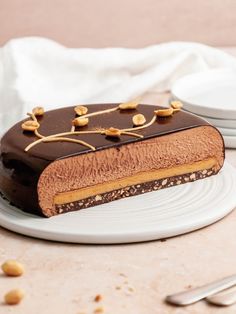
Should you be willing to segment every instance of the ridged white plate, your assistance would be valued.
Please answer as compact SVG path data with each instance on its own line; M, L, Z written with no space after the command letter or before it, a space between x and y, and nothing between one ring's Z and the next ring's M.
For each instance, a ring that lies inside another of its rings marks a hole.
M231 132L231 136L233 132L233 134L236 134L236 120L222 119L218 119L202 115L198 114L198 116L206 120L211 124L217 127L218 128L222 129L222 131L226 131L228 133L230 130ZM191 112L185 109L186 112Z
M236 129L236 120L224 119L218 119L205 116L198 115L205 119L210 123L216 126L217 127L225 128Z
M233 210L236 205L236 171L230 164L226 163L218 175L194 182L165 189L109 203L104 205L91 208L50 218L50 219L38 217L24 213L16 208L11 206L4 200L0 199L0 225L10 230L26 235L49 240L80 243L122 243L135 242L159 239L178 235L201 228L217 221Z
M225 143L225 147L230 148L236 148L236 136L232 136L226 135L223 134L224 141Z
M217 127L217 128L221 133L222 135L226 136L235 137L236 139L236 129L227 128L223 128Z

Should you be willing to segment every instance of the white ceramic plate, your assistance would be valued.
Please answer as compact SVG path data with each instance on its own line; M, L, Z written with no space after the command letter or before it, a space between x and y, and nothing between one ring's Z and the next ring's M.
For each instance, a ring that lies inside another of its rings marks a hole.
M224 140L225 144L225 147L230 148L236 148L236 136L233 136L223 135Z
M200 114L196 114L200 117L206 120L211 124L217 127L218 128L234 130L235 132L236 128L236 120L224 119L219 119L206 116ZM193 112L187 110L184 108L185 111L191 113ZM173 98L169 99L172 100L173 100ZM185 103L184 106L185 107Z
M236 119L236 71L228 69L219 69L217 70L209 70L199 73L188 75L176 81L171 88L171 92L174 98L178 99L184 102L184 105L187 110L192 112L198 114L215 118L226 119Z
M216 127L228 129L228 128L233 129L235 129L236 131L236 120L224 119L218 119L210 117L199 115L201 117L205 119L210 123L216 126Z
M236 129L226 128L222 128L218 127L216 128L220 131L223 136L227 136L234 137L236 138Z
M231 131L235 133L236 129L236 120L222 119L217 119L209 117L207 117L199 114L197 115L203 119L207 120L209 123L213 125L219 129L226 130L226 132ZM186 113L187 112L193 113L192 112L185 109Z
M236 170L226 162L224 166L218 175L194 182L165 189L109 203L104 205L91 208L50 218L50 219L38 217L25 213L10 205L4 200L0 199L0 225L10 230L26 235L49 240L80 243L123 243L145 241L159 239L174 236L198 229L208 225L222 218L236 207L236 199L235 195L236 187Z

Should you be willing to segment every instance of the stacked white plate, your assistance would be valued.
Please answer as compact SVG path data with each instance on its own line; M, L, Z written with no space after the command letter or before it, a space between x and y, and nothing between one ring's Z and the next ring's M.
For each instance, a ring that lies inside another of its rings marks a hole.
M219 69L217 70L209 70L200 73L188 75L176 81L171 88L172 99L176 99L183 102L185 110L191 112L200 116L218 128L224 138L226 147L231 148L236 148L236 70L226 69Z

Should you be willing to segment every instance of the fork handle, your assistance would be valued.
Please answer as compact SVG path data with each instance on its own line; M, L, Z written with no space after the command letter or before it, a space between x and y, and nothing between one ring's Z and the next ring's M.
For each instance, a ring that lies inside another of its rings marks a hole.
M166 301L169 303L181 306L184 306L189 305L207 297L223 290L233 286L234 285L236 285L236 275L232 275L213 282L200 287L196 288L186 291L177 293L166 297Z

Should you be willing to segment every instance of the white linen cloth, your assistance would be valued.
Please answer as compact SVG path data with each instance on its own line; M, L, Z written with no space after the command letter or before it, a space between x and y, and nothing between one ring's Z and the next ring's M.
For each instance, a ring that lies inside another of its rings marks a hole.
M2 132L20 119L25 117L26 112L31 110L33 106L40 105L44 106L46 110L53 108L82 103L113 102L118 102L130 100L149 92L156 93L169 90L172 82L184 75L209 69L225 67L236 68L236 59L224 52L214 48L197 43L181 42L170 42L139 49L115 48L92 49L84 48L71 49L63 46L51 40L38 37L27 37L12 40L0 49L0 123Z

